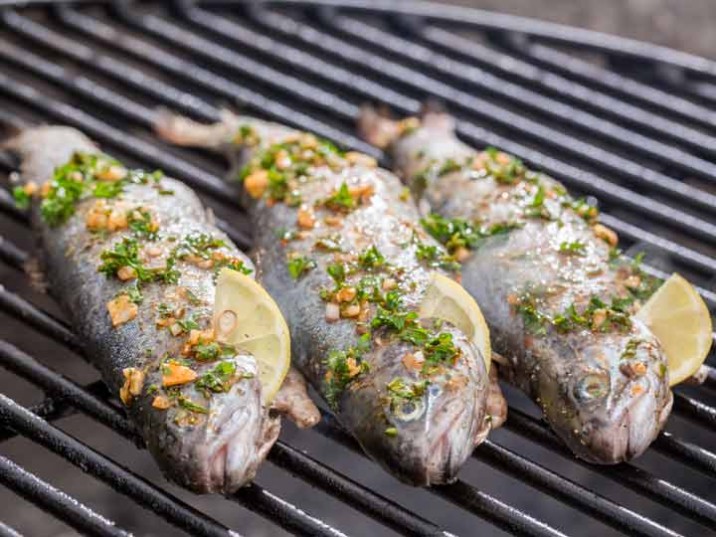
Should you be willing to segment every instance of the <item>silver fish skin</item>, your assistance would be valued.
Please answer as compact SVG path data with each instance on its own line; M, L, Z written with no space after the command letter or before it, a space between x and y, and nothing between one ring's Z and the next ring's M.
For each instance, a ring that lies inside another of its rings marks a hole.
M128 389L125 371L141 371L139 386L129 396L127 411L165 475L175 482L197 493L233 492L253 478L259 465L278 436L281 420L270 416L262 400L256 360L249 354L240 352L222 357L220 362L235 370L230 388L207 396L192 383L179 386L172 396L185 405L172 404L167 410L153 407L155 397L164 394L161 357L180 357L188 334L176 336L157 325L159 304L169 304L178 318L177 309L185 309L184 321L192 316L202 329L208 328L212 319L215 288L213 271L181 260L175 265L181 274L177 283L150 282L140 286L143 299L133 320L113 327L106 305L131 285L99 272L101 253L133 235L131 230L120 230L105 234L90 233L85 220L97 200L91 196L76 204L76 213L60 225L50 226L41 215L38 201L33 202L32 213L33 226L39 240L43 264L52 292L70 319L94 364L113 393ZM204 234L223 241L224 246L216 250L241 261L248 269L254 266L212 222L200 200L188 187L170 178L162 178L160 183L128 184L120 196L105 201L112 207L142 208L149 211L159 224L159 238L141 243L143 257L163 260L182 238L196 234ZM56 167L65 165L76 152L99 154L99 148L82 133L68 127L49 126L25 129L5 145L22 159L22 182L41 186L52 179ZM216 367L217 361L185 360L199 378ZM192 403L205 409L199 413L190 409Z
M360 158L352 165L310 167L300 185L301 207L252 198L244 191L243 200L252 217L256 246L255 257L259 279L279 305L292 331L293 362L325 400L333 402L332 408L343 427L355 437L367 454L394 476L411 485L424 486L450 482L490 427L485 413L488 377L480 351L459 330L445 322L441 332L451 335L460 355L455 364L431 378L423 393L408 400L392 400L388 385L397 381L411 386L424 378L420 372L406 366L404 360L416 352L415 345L391 338L381 329L373 329L369 349L360 359L368 370L359 374L332 400L329 380L334 373L327 361L332 353L358 346L360 338L355 319L329 319L321 291L335 286L327 271L329 264L351 259L375 246L390 266L399 267L405 290L403 300L407 312L417 310L433 270L417 260L413 234L421 235L425 244L444 252L438 244L419 230L417 211L409 199L401 195L402 186L395 176ZM157 126L160 136L176 144L226 151L239 167L273 144L285 142L307 135L283 126L248 117L226 114L220 124L201 125L184 118L165 114ZM333 213L320 204L343 186L370 190L369 200L332 221ZM316 266L294 280L287 269L287 255L310 257ZM320 252L315 243L332 236L339 244L340 252ZM309 210L315 217L315 225L297 228L298 212ZM251 132L253 143L235 140L243 129ZM353 282L372 273L360 270L349 278ZM285 240L287 230L297 235ZM371 315L375 315L375 305L371 305Z
M463 252L463 284L479 303L490 327L493 347L507 361L499 368L540 406L549 424L578 457L593 463L614 464L637 457L647 449L667 420L672 404L665 356L657 339L643 323L630 316L638 302L626 313L628 328L595 329L608 325L577 326L567 330L565 319L537 328L525 325L530 320L519 312L525 296L537 296L538 312L556 319L574 305L576 312L584 312L594 296L608 304L615 297L630 297L629 288L641 283L628 267L614 268L609 248L616 244L616 235L601 225L585 221L576 208L565 206L566 189L552 178L527 171L531 180L511 183L495 177L506 169L497 164L491 172L487 160L510 167L515 161L501 152L479 153L456 138L454 120L445 113L428 112L421 118L399 123L366 109L358 127L367 139L390 149L396 170L420 197L421 212L431 211L449 219L461 219L483 229L510 223L520 227L486 236L472 252ZM602 314L596 313L592 323L598 323Z

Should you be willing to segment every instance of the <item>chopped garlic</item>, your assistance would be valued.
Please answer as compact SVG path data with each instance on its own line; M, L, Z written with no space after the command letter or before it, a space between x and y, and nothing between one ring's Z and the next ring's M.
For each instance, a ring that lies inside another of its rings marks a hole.
M189 367L173 362L169 362L163 366L162 382L165 387L168 387L185 384L191 382L197 378L197 373Z
M113 326L116 327L132 320L138 315L138 306L131 301L128 295L122 294L110 301L106 304Z
M145 376L144 372L134 367L124 368L122 372L125 379L124 385L120 388L120 398L125 405L129 405L134 397L140 395L143 387Z

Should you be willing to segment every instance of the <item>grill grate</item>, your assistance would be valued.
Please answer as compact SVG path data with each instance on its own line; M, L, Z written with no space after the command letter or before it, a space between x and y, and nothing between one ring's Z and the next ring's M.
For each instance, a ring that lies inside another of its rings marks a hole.
M474 145L497 145L563 181L575 192L600 197L605 223L619 232L631 253L646 249L654 272L681 271L697 283L712 310L716 305L716 217L716 113L704 95L716 76L712 63L660 48L516 18L420 3L392 8L364 0L344 3L289 1L247 6L216 2L175 2L172 6L63 2L56 6L0 7L0 125L26 120L66 123L80 128L117 155L146 167L160 167L206 194L220 217L220 225L243 249L250 246L247 221L235 206L235 190L221 179L222 168L198 152L165 147L153 139L149 130L157 106L166 106L202 120L215 120L224 104L297 126L384 159L382 153L353 137L353 123L363 101L383 102L399 113L415 113L427 97L439 97L458 115L460 135ZM406 489L381 473L376 479L354 444L327 414L315 433L289 434L269 454L270 463L305 483L294 492L283 485L291 478L279 472L268 489L254 483L229 499L288 531L306 535L363 534L373 520L400 534L435 535L448 531L473 534L480 528L530 535L602 534L605 526L630 535L676 535L716 529L716 506L705 498L716 472L716 455L706 448L716 426L714 373L703 387L678 389L670 427L638 463L599 468L575 461L553 434L531 414L520 395L510 391L511 413L505 428L477 449L462 481L425 491ZM53 305L31 293L17 275L28 261L27 216L15 208L6 190L0 190L1 230L13 239L0 238L0 258L19 291L0 288L0 312L30 333L42 334L60 346L40 347L38 360L12 342L28 346L28 338L2 330L0 365L43 391L47 398L26 408L0 394L0 439L3 445L30 441L46 448L191 535L227 535L227 524L194 506L196 499L151 482L59 425L64 418L88 416L140 447L142 442L100 382L81 384L47 366L62 349L83 355L82 346L65 323L51 313ZM5 456L0 456L0 482L79 531L94 535L126 535L122 529ZM367 517L309 502L316 517L303 510L313 486ZM591 64L579 56L583 48L610 62L607 67ZM664 66L681 73L682 84L662 82ZM360 472L330 456L336 443ZM0 172L10 175L17 163L0 153ZM301 451L302 437L310 437L312 457ZM536 503L529 487L547 494Z

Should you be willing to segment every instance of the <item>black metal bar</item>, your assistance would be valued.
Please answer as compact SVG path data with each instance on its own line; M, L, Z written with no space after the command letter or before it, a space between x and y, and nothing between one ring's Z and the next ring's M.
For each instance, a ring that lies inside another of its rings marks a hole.
M286 444L278 441L272 449L269 458L272 463L283 468L288 471L297 475L302 479L338 498L349 505L369 515L378 521L401 533L413 535L424 535L429 536L444 535L443 531L430 522L408 511L392 501L373 492L352 480L330 469L321 463Z
M126 419L124 415L101 400L85 391L82 387L58 373L43 365L21 350L5 341L0 340L0 364L7 369L42 388L48 394L58 399L72 401L73 405L78 407L95 419L133 441L138 445L143 445L143 441Z
M695 495L661 479L657 478L631 464L622 464L614 466L603 466L598 469L600 474L694 520L710 528L716 528L716 506ZM536 420L518 409L511 408L505 425L509 429L561 455L565 458L586 468L595 470L594 466L576 458L556 436L553 432Z
M716 178L716 166L673 147L649 139L599 118L544 97L525 88L500 79L473 66L453 60L419 45L360 21L339 16L326 18L325 22L348 36L351 41L359 40L420 64L420 71L361 50L346 42L311 28L310 45L321 47L322 53L349 58L384 78L390 78L396 83L436 96L455 107L518 131L520 135L537 139L541 145L553 146L562 153L569 152L597 167L607 169L610 175L623 176L637 184L645 184L686 200L693 206L699 205L708 209L716 208L716 195L698 200L701 191L674 179L540 123L524 117L442 82L445 76L460 77L481 88L478 94L484 94L486 89L509 99L517 99L522 106L538 106L541 112L555 115L560 126L576 125L601 134L628 146L631 153L640 152L652 159L665 159L671 166L693 159L699 161L692 163L701 169L700 175L707 179ZM278 61L288 56L289 47L278 42L255 39L253 33L243 25L198 9L187 9L184 13L189 20L204 30L261 50ZM289 57L293 66L324 78L346 90L358 91L368 98L390 103L399 101L407 110L415 110L415 105L406 97L397 93L398 99L373 93L361 83L361 77L326 63L315 56L293 52ZM280 31L307 43L310 39L295 20L254 8L254 18L269 32ZM712 146L716 151L716 138L703 136L702 147ZM440 79L425 75L430 70L438 70Z
M13 491L39 506L46 511L62 520L82 534L100 537L127 537L131 534L119 528L112 522L72 497L57 489L3 456L0 456L0 482Z
M166 52L148 42L124 33L96 18L87 16L69 9L58 9L58 18L74 31L103 43L132 56L140 61L148 61L160 69L171 74L178 79L187 81L237 103L242 107L257 111L263 116L267 116L291 125L301 125L305 129L336 141L340 146L355 148L377 157L376 149L355 137L273 100L268 99L263 95L245 88L181 58ZM21 24L12 27L27 36L41 41L48 46L58 48L60 40L41 39L46 33L41 26L34 26L21 18ZM127 68L120 70L105 63L102 68L103 72L119 80ZM142 87L140 91L147 92L147 88ZM18 19L7 19L14 22Z
M655 495L665 501L668 499L671 501L676 497L677 503L682 505L683 512L687 513L694 518L700 520L702 516L692 511L690 504L690 493L677 488L666 482L660 481L653 491L645 491L643 480L632 480L633 488L639 492L643 493L648 492L651 496ZM20 315L40 322L38 328L44 331L42 316L33 315L34 307L19 297L16 296L9 301ZM60 333L61 337L67 338L67 333L72 333L65 327L65 334ZM647 476L651 481L656 481L644 472L643 475ZM557 442L561 449L565 449L558 441ZM682 491L684 495L679 495ZM711 408L704 405L705 408Z
M9 192L4 189L0 189L0 210L8 217L17 222L27 222L27 215L20 209L16 205L12 196ZM0 152L0 156L4 155Z
M431 536L444 534L437 526L406 510L391 500L382 497L306 455L279 441L269 454L269 461L297 475L308 482L332 494L343 501L402 533ZM37 405L39 411L50 408L50 418L57 418L56 410L70 404L142 447L144 443L124 414L118 409L107 404L107 390L90 385L90 389L100 392L100 397L95 396L82 387L54 372L14 346L0 340L0 365L41 387L52 396ZM296 521L296 527L304 527L304 522ZM262 501L259 509L269 508ZM254 508L251 498L245 499ZM237 498L244 498L240 493Z
M481 491L460 480L449 485L433 486L426 490L431 493L443 498L479 517L489 521L501 528L514 534L538 537L549 537L564 536L561 532ZM356 453L365 457L364 453L355 440L343 431L332 416L325 414L315 429L320 433Z
M475 449L473 456L539 490L545 492L611 526L630 535L655 536L675 536L677 533L623 506L619 505L596 493L588 490L577 484L491 441L487 440Z
M48 422L53 422L67 416L73 415L76 411L75 407L71 406L71 402L66 399L53 397L47 397L35 405L27 407L29 411ZM85 392L102 400L106 399L109 395L106 386L100 381L96 381L83 387ZM0 428L0 443L17 436L17 432L8 427L4 426Z
M659 452L686 463L693 468L716 479L716 454L691 443L685 442L676 438L670 432L662 432L652 445Z
M158 68L168 70L172 75L190 80L204 85L207 89L223 87L228 84L234 92L241 89L225 79L211 75L207 80L205 76L196 76L197 71L201 75L202 71L200 67L188 68L192 64L176 63L182 61L149 45L144 48L143 43L135 43L130 36L119 36L113 28L105 25L100 20L66 10L62 14L63 21L70 26L74 32L82 32L108 44L116 44L140 60L148 61ZM700 267L713 268L713 259L707 258L697 252L661 239L653 244L659 248L668 247L667 251L683 254L683 258L689 263L695 264ZM641 239L651 243L657 236L644 231L605 213L605 217L611 220L610 224L623 229L627 229L633 233L641 233ZM302 129L312 130L313 126L302 118L288 119ZM583 182L590 183L595 177L580 171L585 176ZM266 104L266 99L262 97L255 105ZM380 158L380 152L373 150L372 154ZM273 103L269 101L271 111L275 108ZM571 174L573 169L569 168Z
M634 211L647 213L702 240L716 244L716 226L697 217L608 181L596 175L552 158L498 135L470 122L458 121L458 132L467 140L479 146L492 145L503 149L518 156L569 185L573 185L583 191L598 194L602 200L616 201ZM220 63L222 67L246 75L244 71L233 66L234 52L197 36L191 32L153 16L141 17L123 12L123 16L127 22L144 31L150 33L209 61ZM380 62L384 69L383 76L398 76L403 80L405 67L393 62L383 65L386 60L374 55L369 55L373 62ZM420 111L412 102L404 100L386 102L399 113L413 115ZM355 117L342 108L333 106L330 101L319 103L331 113L342 116L348 121L354 121ZM503 121L511 126L523 124L524 118L510 114L509 122L504 116ZM294 88L281 87L284 91L289 92L296 98L310 98ZM416 82L415 86L424 90L424 76L412 70L410 76L420 78L421 82ZM554 139L564 138L564 134L554 132ZM498 108L495 113L503 116L508 113ZM276 85L276 81L269 78L263 82ZM495 106L486 103L484 108L492 110ZM578 143L572 137L564 143ZM230 35L222 33L220 37L231 39ZM543 126L533 125L538 130L542 130Z
M655 109L660 109L679 116L705 128L712 129L716 123L716 114L710 109L674 94L663 91L653 86L641 82L560 51L546 45L519 40L502 41L512 50L532 63L594 87L598 87L604 90Z
M456 28L464 27L486 31L495 31L528 36L537 40L576 47L582 47L614 56L632 58L649 65L657 63L688 71L703 77L716 78L716 63L702 57L656 45L631 39L539 20L453 5L446 5L416 0L408 3L387 3L381 0L342 0L341 6L353 11L385 15L401 14L408 16L417 16L437 21L448 22ZM334 0L269 0L269 4L281 5L335 7ZM207 4L225 5L232 0L202 0Z
M194 535L212 535L225 537L228 529L185 503L178 498L162 490L64 432L50 425L4 395L0 393L0 418L19 433L61 456L76 466L98 478L116 490L156 513L172 524Z
M674 393L674 410L684 417L689 419L694 422L710 428L712 430L716 430L716 409L705 404L693 398L680 393Z
M640 132L649 132L658 137L668 139L673 143L692 149L699 153L708 153L713 156L715 139L711 135L688 126L696 122L713 131L715 123L708 124L709 117L716 122L716 114L703 107L692 106L702 110L704 117L688 118L688 124L676 122L662 114L658 114L572 81L475 41L434 26L405 25L409 30L413 30L414 36L426 44L463 57L518 81L522 86L546 91L560 99L573 102L602 115L610 116ZM470 69L471 65L453 60L442 54L421 54L420 63L439 63L443 58L449 61L433 68L447 75L447 66L455 67L462 66L468 67L468 71L452 70L452 79L470 82L481 73ZM616 132L609 128L610 132L605 134L611 137ZM413 58L413 51L408 51Z
M0 522L0 537L24 537L18 531L1 521Z
M20 270L22 270L28 260L28 257L27 253L19 249L11 242L0 235L0 261Z

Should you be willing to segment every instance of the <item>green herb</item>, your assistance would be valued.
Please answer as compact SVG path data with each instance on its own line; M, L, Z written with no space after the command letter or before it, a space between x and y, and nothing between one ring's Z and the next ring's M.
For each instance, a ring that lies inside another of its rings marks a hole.
M371 343L370 334L363 334L356 345L344 350L334 350L329 353L325 363L326 371L324 394L329 405L333 410L337 410L341 396L347 386L360 375L368 371L369 367L368 363L361 360L362 356L371 349Z
M143 302L143 296L139 287L136 283L133 285L131 285L126 288L121 290L119 294L123 294L128 296L129 300L133 303L139 305Z
M184 237L180 243L176 248L174 254L178 259L182 260L190 256L195 256L204 259L210 259L213 250L227 246L225 241L204 233L193 233Z
M460 264L456 261L454 257L444 251L436 245L428 245L421 242L417 242L415 255L418 260L426 262L431 266L440 268L451 271L458 271L460 268Z
M389 427L385 429L385 435L391 437L396 437L398 433L397 429L394 427Z
M200 325L195 321L193 314L186 319L182 320L177 320L176 323L181 329L183 333L188 333L192 330L200 330Z
M27 209L30 205L32 197L28 194L23 186L15 186L12 191L16 206L21 209Z
M121 241L114 244L114 248L110 250L106 250L101 253L101 257L102 263L97 271L104 273L108 276L115 276L120 268L125 267L129 267L135 270L139 282L145 282L160 281L166 283L176 283L180 275L178 271L173 268L175 262L173 257L168 258L164 268L148 268L143 265L139 259L139 245L135 239L125 237Z
M528 203L524 211L525 216L532 218L542 218L547 220L551 220L552 216L546 205L544 204L546 193L544 188L541 184L538 187L533 199Z
M156 240L157 236L157 225L153 222L151 213L145 209L140 208L128 211L128 221L129 227L134 233L138 237L150 240Z
M549 316L541 312L537 305L536 296L527 294L520 298L515 308L516 312L522 316L525 328L527 331L538 335L542 335L546 334L546 326L550 321Z
M570 242L564 241L560 243L559 248L559 252L567 254L576 255L584 255L586 247L586 243L580 240L576 240Z
M182 394L177 397L177 402L179 406L185 409L195 413L208 414L209 412L208 408L194 402Z
M229 357L236 354L236 349L234 346L216 342L204 342L200 341L199 343L193 346L194 355L197 360L204 361L212 361L222 357Z
M346 268L344 264L340 263L334 263L327 266L327 272L335 282L337 287L339 287L345 282L346 276Z
M633 359L636 355L637 350L642 341L638 339L629 339L626 345L624 350L619 358L626 360Z
M221 259L214 261L214 273L216 277L222 269L225 268L247 275L251 274L254 271L250 268L239 258L226 257Z
M355 200L352 196L346 182L343 182L337 191L327 198L322 200L321 204L334 211L343 212L349 212L355 209L357 205Z
M582 198L574 200L567 196L566 196L564 202L563 200L562 205L570 208L576 212L580 216L589 223L595 223L599 214L597 207L589 204L586 200Z
M165 303L160 303L157 308L160 318L167 318L171 316L172 316L172 310L170 306Z
M421 224L427 232L447 248L449 253L453 253L461 248L476 250L484 243L485 239L497 235L507 233L516 228L521 227L520 223L512 222L497 223L484 227L475 227L466 220L458 218L448 219L437 214L432 213L421 220Z
M298 280L303 274L315 268L316 263L313 259L300 255L291 256L288 262L288 270L290 275L294 280Z
M463 166L453 159L448 159L442 164L437 173L438 177L457 171L461 170Z
M209 397L209 392L218 393L223 393L228 392L232 385L237 379L236 371L237 367L235 363L231 361L222 361L213 368L205 373L196 381L195 386L204 391L206 397ZM241 375L241 378L251 378L253 375L249 373Z
M193 306L198 306L202 304L202 302L192 291L187 288L185 288L185 292L187 297L188 302Z
M365 270L370 270L380 268L385 265L385 257L380 252L375 245L373 245L358 255L358 265Z
M404 400L410 401L422 397L425 393L429 383L427 380L423 380L414 382L407 382L403 377L396 377L389 382L386 387L391 396L392 401L394 403Z
M455 346L452 333L442 332L429 339L423 346L423 350L426 363L430 362L435 364L446 363L455 359L460 353L459 349Z

